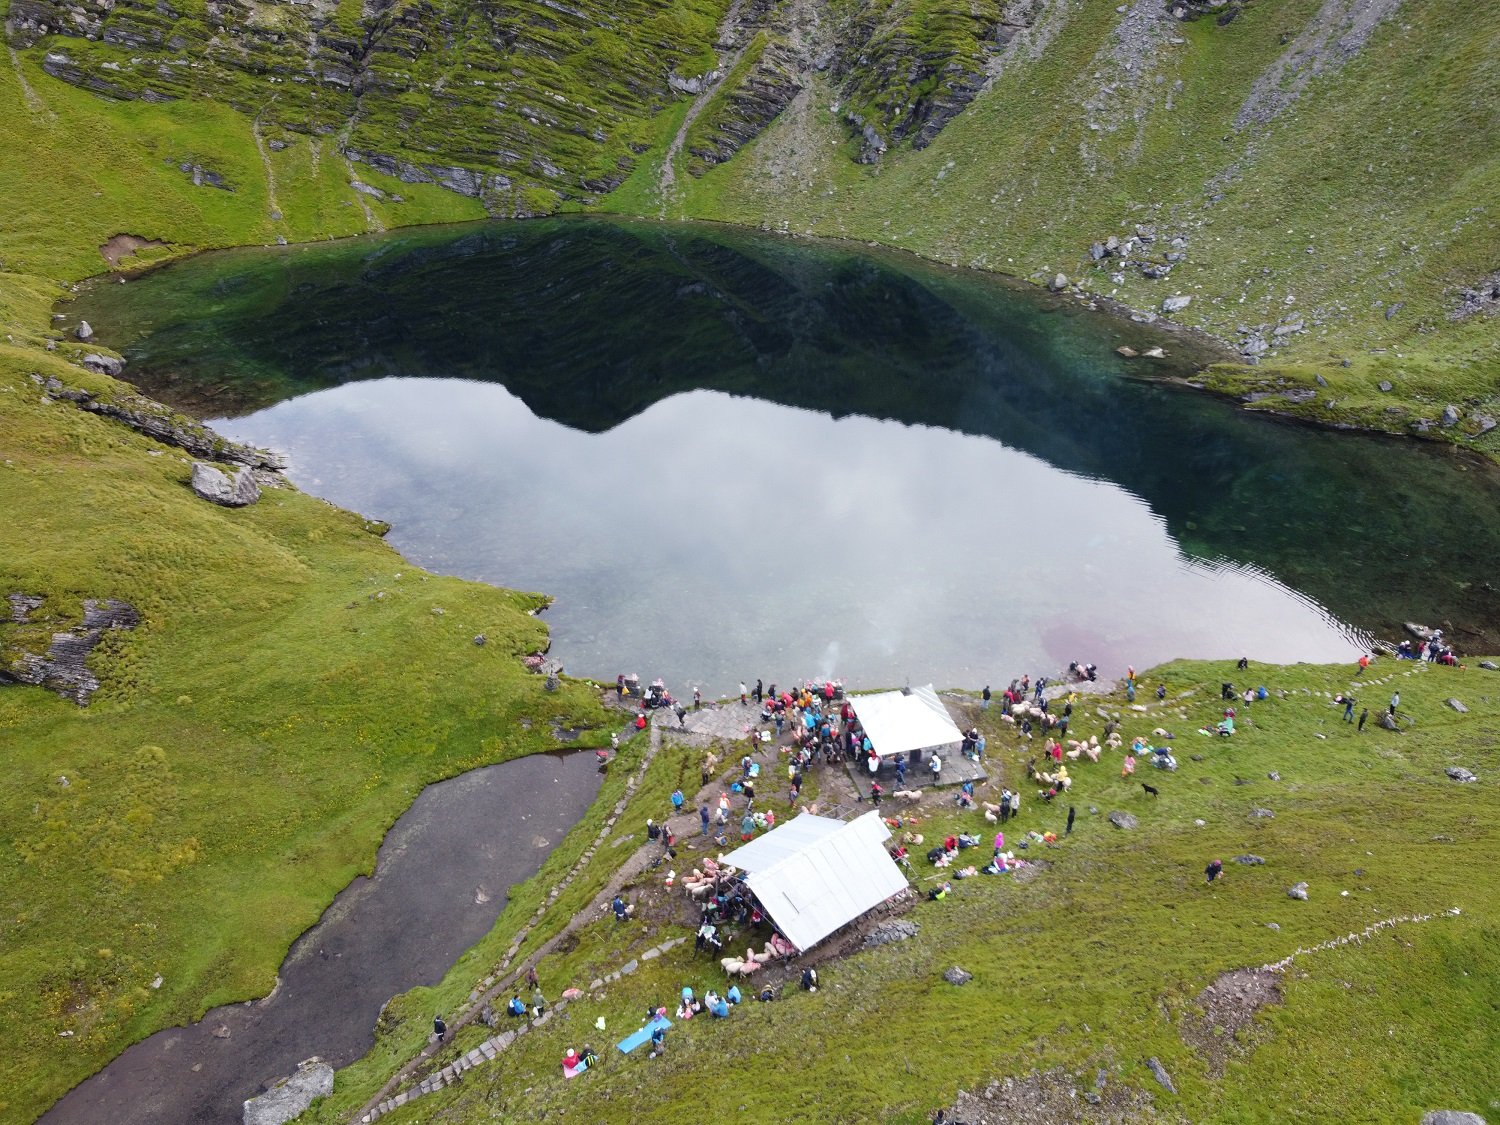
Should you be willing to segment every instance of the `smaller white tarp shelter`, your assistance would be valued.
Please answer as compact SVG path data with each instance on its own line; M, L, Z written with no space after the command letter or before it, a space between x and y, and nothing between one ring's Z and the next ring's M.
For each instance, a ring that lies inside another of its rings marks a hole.
M882 759L916 750L925 752L954 750L961 744L962 735L932 685L895 691L852 696L850 703L877 755Z
M907 880L885 849L891 832L874 810L847 823L804 813L725 856L723 860L746 873L746 882L785 937L802 952L809 949L834 932L908 886Z

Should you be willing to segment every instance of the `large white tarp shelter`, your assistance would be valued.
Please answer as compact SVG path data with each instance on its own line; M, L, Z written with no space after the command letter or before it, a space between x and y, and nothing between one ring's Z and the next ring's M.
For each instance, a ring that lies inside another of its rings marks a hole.
M884 846L892 833L874 810L847 823L804 813L724 857L726 862L746 872L746 882L785 937L803 952L909 885Z
M850 703L877 755L883 758L916 750L925 752L954 750L961 744L962 735L932 685L894 691L851 696Z

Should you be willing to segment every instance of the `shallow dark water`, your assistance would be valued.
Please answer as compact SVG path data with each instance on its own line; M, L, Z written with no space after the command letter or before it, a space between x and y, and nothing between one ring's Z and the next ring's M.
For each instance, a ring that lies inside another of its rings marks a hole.
M316 1053L338 1068L359 1059L373 1045L376 1017L388 999L415 986L436 984L461 954L488 933L505 904L509 886L530 877L590 804L601 783L591 753L534 756L483 768L426 788L388 833L378 853L374 877L356 879L293 946L280 970L280 987L266 1000L217 1008L191 1027L166 1029L130 1047L104 1069L68 1093L40 1120L59 1125L178 1125L240 1122L242 1102Z
M1281 661L1353 658L1363 628L1391 632L1405 619L1439 623L1478 646L1500 619L1493 560L1500 556L1499 485L1494 470L1430 448L1282 424L1134 374L1186 374L1197 358L1188 342L1080 309L1075 302L891 255L702 226L560 220L427 230L321 246L205 255L125 286L102 285L74 308L131 358L130 374L152 392L212 416L229 436L284 450L302 487L393 524L392 542L418 564L552 595L553 650L574 674L644 673L726 694L740 681L832 673L860 685L924 682L973 687L1090 658L1110 672L1180 656L1238 656ZM1166 363L1118 358L1118 344L1167 346Z

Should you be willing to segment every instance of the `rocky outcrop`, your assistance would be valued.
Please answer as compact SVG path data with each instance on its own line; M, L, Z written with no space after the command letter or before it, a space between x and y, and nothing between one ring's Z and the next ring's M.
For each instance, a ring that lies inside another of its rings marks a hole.
M195 456L220 461L230 461L256 469L279 470L285 467L284 460L276 453L227 440L202 423L175 411L160 402L132 393L101 394L63 384L59 378L32 376L52 398L73 402L81 409L116 420L158 441L182 449ZM103 356L85 356L85 365L91 359L106 360ZM115 374L109 370L102 370L103 374Z
M0 684L22 684L45 687L84 707L101 682L87 666L87 658L108 631L133 629L140 624L140 615L130 603L116 599L84 599L82 622L55 632L52 626L66 623L60 618L38 615L47 603L43 596L20 593L8 594L9 620L0 624Z
M769 125L804 88L797 74L804 64L788 44L764 35L758 42L748 49L741 65L724 80L725 85L715 93L707 111L696 122L685 144L691 159L688 165L689 174L701 175L711 166L725 162Z
M314 1099L331 1095L334 1085L334 1069L319 1057L315 1056L300 1063L296 1073L279 1081L264 1093L243 1103L243 1125L280 1125L293 1120L304 1113Z
M192 466L191 487L198 496L213 503L234 508L247 506L259 500L260 492L251 469L243 467L229 475L212 465L202 462L194 462Z

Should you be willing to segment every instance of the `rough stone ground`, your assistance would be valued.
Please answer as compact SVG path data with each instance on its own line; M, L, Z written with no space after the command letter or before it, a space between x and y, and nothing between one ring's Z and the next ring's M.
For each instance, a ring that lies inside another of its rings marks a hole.
M1180 1033L1184 1041L1206 1057L1211 1077L1222 1077L1231 1055L1247 1048L1248 1044L1240 1035L1241 1031L1251 1027L1258 1011L1266 1005L1282 1002L1282 975L1263 968L1246 968L1222 974L1199 994L1195 1003L1202 1012L1184 1015L1180 1022Z
M1095 1077L1073 1076L1060 1068L997 1080L974 1092L961 1091L947 1115L953 1125L1017 1125L1041 1122L1057 1125L1064 1123L1124 1123L1138 1121L1149 1114L1154 1120L1171 1120L1154 1109L1149 1092L1109 1082L1107 1070L1100 1069Z

